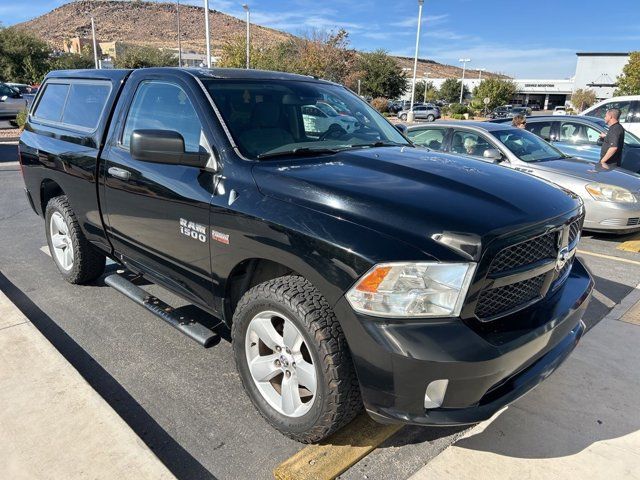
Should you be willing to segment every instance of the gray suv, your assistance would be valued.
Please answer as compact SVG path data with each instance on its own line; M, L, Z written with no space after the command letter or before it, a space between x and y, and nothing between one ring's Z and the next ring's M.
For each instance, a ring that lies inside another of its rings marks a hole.
M426 105L415 105L413 109L415 119L420 119L426 120L431 122L442 117L439 108L433 105L428 104ZM408 117L409 109L399 111L398 118L403 121L406 121Z

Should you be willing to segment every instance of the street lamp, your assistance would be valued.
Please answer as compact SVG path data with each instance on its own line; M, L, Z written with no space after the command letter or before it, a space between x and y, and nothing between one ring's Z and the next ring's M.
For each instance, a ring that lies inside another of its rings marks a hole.
M182 67L182 59L181 42L180 21L180 2L181 1L177 0L176 4L177 24L178 49L178 57L179 67Z
M410 122L414 122L413 102L414 104L416 81L417 67L419 48L420 33L421 25L422 11L424 0L418 0L419 9L418 14L418 19L416 41L414 62L413 71L413 77L411 95L411 100L410 109L407 116L407 120Z
M460 57L459 62L463 63L463 68L461 86L460 95L460 99L459 103L462 104L463 99L464 87L464 83L466 68L466 64L472 60L468 58L461 58Z
M209 0L204 0L205 18L205 25L206 47L206 62L207 68L211 68L211 55L210 40L209 17Z
M246 13L246 69L250 69L250 9L247 3L241 6Z
M479 81L482 81L482 73L487 70L485 69L487 68L478 68L479 74Z
M94 59L95 69L99 69L98 55L97 50L97 45L95 27L94 17L92 15L91 18L91 23L92 33L93 45Z

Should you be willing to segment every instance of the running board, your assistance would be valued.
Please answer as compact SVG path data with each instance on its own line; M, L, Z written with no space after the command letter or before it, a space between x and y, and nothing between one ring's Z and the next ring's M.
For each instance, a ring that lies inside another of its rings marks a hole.
M175 313L174 308L117 274L113 274L106 277L104 280L107 285L115 289L163 320L187 336L205 347L209 346L213 341L217 339L217 334L194 320Z

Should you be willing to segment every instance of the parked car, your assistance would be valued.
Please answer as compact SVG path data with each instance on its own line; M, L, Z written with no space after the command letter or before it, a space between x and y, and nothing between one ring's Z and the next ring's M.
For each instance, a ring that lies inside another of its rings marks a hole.
M284 434L304 442L319 441L348 422L364 408L377 421L451 425L484 420L540 383L566 359L584 333L583 316L594 282L575 254L585 212L579 198L531 176L458 156L428 154L416 147L360 97L340 85L299 75L240 69L145 68L137 70L82 70L49 72L31 110L18 147L28 203L44 219L47 244L61 276L70 283L88 283L103 275L106 257L163 286L229 325L237 369L247 394L264 418ZM210 343L215 333L193 319L181 317L171 306L114 272L103 281L204 346ZM331 129L320 138L306 134L302 109L329 97L339 99L362 124L357 130ZM221 401L216 404L234 414L234 404Z
M357 119L349 115L340 114L331 106L324 102L319 101L312 105L306 105L302 107L302 114L305 130L309 135L320 135L325 134L334 124L348 132L356 129L359 124Z
M519 115L530 116L532 112L532 110L528 107L521 106L519 107L513 107L509 113L508 111L507 117L513 118L514 116Z
M533 111L540 111L541 109L540 105L536 103L533 103L528 105L528 107Z
M562 115L567 115L566 107L564 106L556 106L553 111L552 114L553 115L559 116Z
M526 129L539 136L553 145L567 155L596 163L600 162L602 142L600 138L600 133L607 133L608 127L603 119L595 117L568 115L561 118L553 116L536 116L527 119ZM626 130L622 162L622 168L640 174L640 138ZM505 122L505 120L491 120L496 123Z
M608 169L599 167L591 162L567 156L555 147L530 132L501 123L487 122L441 122L433 126L409 126L407 135L415 143L437 151L467 156L483 162L493 162L508 168L527 173L552 182L580 196L585 204L586 215L584 225L585 230L617 233L622 234L640 230L640 175L615 167Z
M441 113L439 108L432 104L426 105L419 104L419 105L414 104L413 113L414 111L414 118L418 120L426 120L432 122L437 119L441 118ZM398 118L401 120L406 121L408 117L409 110L408 108L398 113Z
M510 113L514 106L510 105L503 105L505 106L501 106L497 107L488 114L487 117L492 119L503 118L508 118Z
M0 83L0 117L5 117L14 118L21 111L27 107L27 100L20 94L18 90L4 83Z
M621 112L620 122L626 130L631 132L640 137L640 95L633 95L631 96L624 96L614 97L600 102L581 113L581 115L597 117L603 119L607 110L611 108L618 108Z

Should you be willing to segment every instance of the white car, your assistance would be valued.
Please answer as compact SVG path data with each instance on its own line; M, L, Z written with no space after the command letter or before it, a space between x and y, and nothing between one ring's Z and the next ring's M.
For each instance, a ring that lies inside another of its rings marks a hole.
M355 117L339 113L337 110L327 103L323 102L317 102L316 104L310 105L306 105L302 107L302 113L305 131L312 135L321 135L328 131L330 127L334 124L338 125L348 132L353 132L356 128L359 122Z
M581 115L597 117L603 119L608 109L613 108L618 108L621 112L620 122L625 129L637 135L640 135L640 95L632 95L630 96L624 96L614 97L600 102L582 112Z
M553 111L553 115L567 115L566 108L565 106L556 106Z

